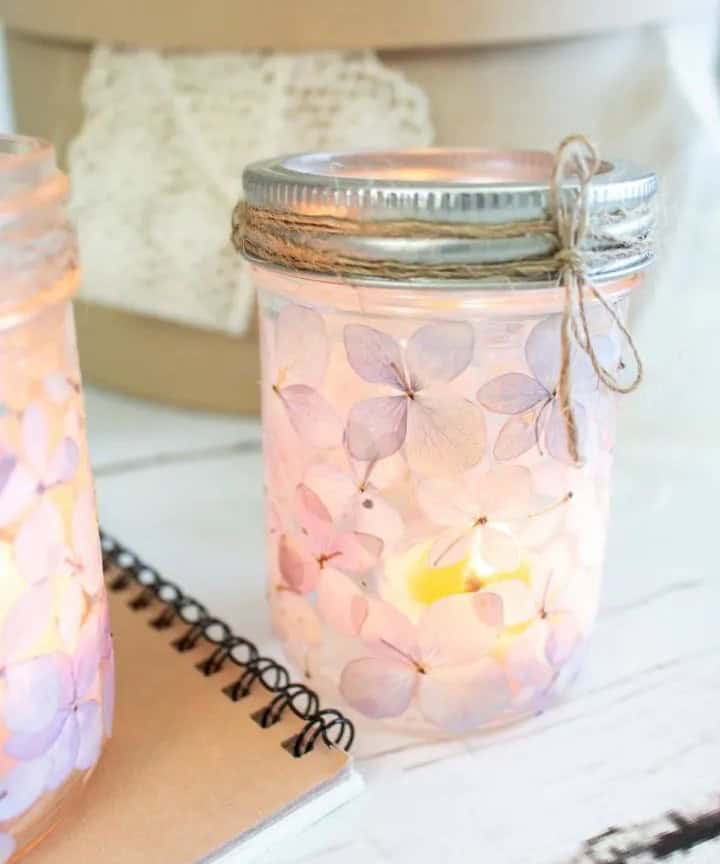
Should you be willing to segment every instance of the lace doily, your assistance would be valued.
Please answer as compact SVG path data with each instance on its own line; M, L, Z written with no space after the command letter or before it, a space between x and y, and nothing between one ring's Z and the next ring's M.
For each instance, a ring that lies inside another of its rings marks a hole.
M381 63L372 52L287 54L261 52L163 55L147 51L123 51L98 46L93 52L84 85L85 124L69 150L73 216L78 227L84 274L84 299L191 325L237 333L246 329L252 306L252 293L243 262L230 244L230 213L241 191L241 172L248 162L279 153L313 149L424 146L433 140L428 107L424 92Z

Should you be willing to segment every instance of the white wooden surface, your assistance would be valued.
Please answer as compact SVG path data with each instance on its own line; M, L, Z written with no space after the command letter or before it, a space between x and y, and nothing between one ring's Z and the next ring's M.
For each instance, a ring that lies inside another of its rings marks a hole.
M720 444L686 446L663 440L661 429L653 441L628 434L618 455L609 553L603 606L585 671L566 700L542 716L500 732L450 743L413 742L360 727L356 756L369 788L361 798L267 858L267 864L404 862L457 864L567 864L584 840L612 826L654 818L674 807L697 805L720 788ZM264 602L260 436L257 422L174 411L91 390L88 394L89 429L103 526L227 619L235 629L273 649ZM704 846L681 859L689 864L720 861L720 847Z

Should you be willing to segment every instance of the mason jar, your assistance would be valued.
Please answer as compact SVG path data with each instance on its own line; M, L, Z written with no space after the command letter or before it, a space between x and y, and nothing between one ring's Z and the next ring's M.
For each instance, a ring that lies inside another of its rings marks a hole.
M83 400L71 302L79 281L75 236L66 215L67 178L58 171L52 146L37 139L0 136L0 775L0 861L13 860L51 828L60 817L64 803L82 789L96 765L112 726L114 670L93 486L87 448Z
M638 356L625 323L628 303L652 257L651 237L655 176L630 164L598 162L584 184L571 173L561 185L550 153L436 149L426 151L307 154L257 163L244 172L244 200L236 211L235 241L250 260L259 300L267 519L269 598L274 626L292 659L312 683L359 713L417 734L461 733L512 721L543 709L573 679L594 622L603 567L617 394L639 383Z

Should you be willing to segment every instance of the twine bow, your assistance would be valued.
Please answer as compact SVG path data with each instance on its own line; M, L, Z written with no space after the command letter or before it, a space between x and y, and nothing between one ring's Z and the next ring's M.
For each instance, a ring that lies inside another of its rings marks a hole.
M584 135L570 135L562 141L556 152L550 187L550 207L560 248L554 255L558 268L557 285L563 290L564 302L560 328L561 350L557 394L565 425L569 455L575 462L579 462L578 429L571 401L571 355L573 342L586 354L599 381L612 392L626 394L635 391L642 381L643 369L641 358L630 333L611 304L588 277L582 245L588 230L590 183L602 165L596 150ZM608 369L599 358L593 343L587 318L585 302L587 296L591 296L601 304L617 327L633 357L634 373L629 383L623 383L618 376L623 364L616 370Z

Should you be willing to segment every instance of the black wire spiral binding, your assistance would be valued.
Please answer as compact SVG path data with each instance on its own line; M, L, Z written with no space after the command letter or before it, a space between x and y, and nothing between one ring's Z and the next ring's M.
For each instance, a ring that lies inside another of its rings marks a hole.
M205 677L217 674L229 661L241 670L239 678L222 690L232 701L239 701L249 694L256 681L273 695L270 703L252 716L263 729L278 722L287 709L306 722L301 731L281 746L297 759L312 751L320 738L328 747L350 750L355 736L354 724L340 712L333 709L320 709L319 695L303 684L291 682L287 669L272 658L260 656L257 647L250 641L235 635L225 622L209 614L205 606L183 592L176 584L161 577L157 570L143 562L133 553L101 530L100 535L103 560L108 590L118 592L134 587L141 589L128 600L129 607L135 610L147 609L157 603L162 607L148 623L157 630L168 629L178 618L189 627L172 645L179 653L188 652L204 641L213 647L212 653L195 666Z

